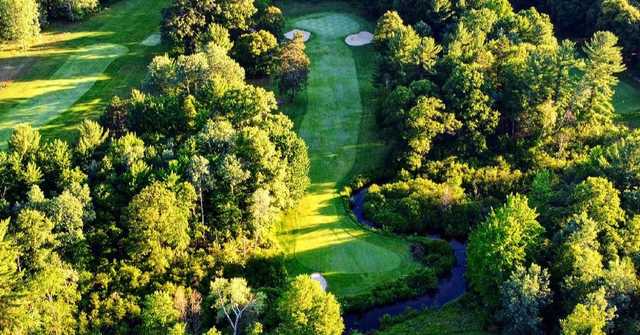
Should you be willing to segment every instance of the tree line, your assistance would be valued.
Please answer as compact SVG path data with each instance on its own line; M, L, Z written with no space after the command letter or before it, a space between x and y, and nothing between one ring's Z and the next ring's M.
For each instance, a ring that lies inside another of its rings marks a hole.
M293 131L293 122L279 111L275 94L245 81L245 74L283 76L302 69L295 64L301 59L308 63L301 38L277 44L277 54L262 55L263 30L256 30L258 10L252 1L228 1L213 2L225 9L202 13L209 23L189 50L184 43L171 54L154 58L142 85L127 97L114 97L99 121L83 121L76 141L44 140L36 129L24 124L15 129L8 142L8 149L0 154L0 334L130 334L340 334L344 328L337 299L305 275L289 281L284 257L275 246L275 226L283 212L295 206L308 185L309 159L304 141ZM170 45L180 7L191 13L200 0L190 4L177 0L165 12L163 35ZM280 63L288 65L288 71L262 72L266 68L280 69ZM266 6L268 12L279 13L277 7ZM234 49L234 45L248 46L252 50ZM294 62L279 61L279 55ZM254 71L244 69L239 60ZM303 85L301 76L294 82Z
M459 2L445 1L379 1L370 7L374 16L383 13L377 24L374 41L379 63L374 79L379 91L377 119L391 148L392 168L379 178L388 182L372 185L366 198L365 215L388 230L404 234L432 232L468 239L468 277L472 292L491 315L489 322L506 334L634 334L640 331L639 250L637 153L639 133L617 123L612 101L620 72L625 71L624 44L613 31L596 31L583 42L557 39L551 17L532 7L516 11L507 0L486 0Z

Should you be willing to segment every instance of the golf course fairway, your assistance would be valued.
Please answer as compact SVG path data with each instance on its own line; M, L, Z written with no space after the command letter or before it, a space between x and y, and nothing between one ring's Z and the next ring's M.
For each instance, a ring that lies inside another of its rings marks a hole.
M412 260L408 243L400 238L367 230L354 222L347 212L339 193L339 188L358 167L375 168L378 163L374 158L380 156L371 135L375 132L374 124L364 122L365 114L361 92L363 87L371 88L370 83L373 66L373 49L369 46L358 49L347 46L343 41L346 36L364 29L372 29L367 22L349 13L319 12L291 18L287 26L312 32L311 39L306 44L306 50L311 60L311 70L307 88L292 106L285 108L295 119L297 129L308 145L311 162L311 185L298 207L286 216L279 231L279 240L289 257L288 267L291 275L319 272L328 280L330 291L340 296L348 296L365 293L376 285L411 271L420 266ZM359 72L367 69L367 76L362 76Z
M163 46L142 42L160 31L161 10L171 2L167 0L128 0L114 3L97 14L81 22L70 24L57 24L47 29L33 46L24 51L8 48L0 48L0 71L5 71L5 75L0 74L0 116L0 148L5 144L15 126L21 123L29 123L38 128L45 137L73 138L76 134L76 128L85 118L97 118L114 95L128 95L131 89L140 85L147 71L147 66L153 56L163 52Z

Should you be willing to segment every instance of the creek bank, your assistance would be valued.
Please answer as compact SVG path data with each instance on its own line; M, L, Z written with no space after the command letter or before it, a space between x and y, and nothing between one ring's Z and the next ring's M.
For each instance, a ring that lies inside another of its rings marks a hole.
M466 291L466 282L465 275L467 264L466 243L453 239L447 241L453 250L456 261L453 267L450 275L439 280L436 292L411 299L404 300L370 309L364 312L350 313L344 316L347 334L353 331L358 331L364 333L380 328L380 319L385 315L396 316L401 314L410 308L419 311L431 308L437 308L462 296ZM364 201L369 187L366 187L353 193L351 197L351 209L358 222L372 228L378 228L378 226L364 217ZM430 239L444 240L438 235L427 235Z

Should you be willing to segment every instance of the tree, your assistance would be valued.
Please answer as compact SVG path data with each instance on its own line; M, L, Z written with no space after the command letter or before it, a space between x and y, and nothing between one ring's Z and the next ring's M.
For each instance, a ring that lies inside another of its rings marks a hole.
M469 237L468 254L468 276L471 286L483 299L485 303L494 306L498 304L498 298L495 293L503 282L507 280L516 267L524 265L526 261L531 260L534 250L539 247L544 229L536 220L537 213L529 207L527 197L520 195L510 195L503 206L491 212L488 218L475 229Z
M256 15L257 29L261 29L266 30L276 36L282 35L283 30L285 22L284 16L280 8L271 5L267 5L266 7L258 9L258 13Z
M214 301L214 308L221 310L233 330L234 335L238 334L240 330L240 321L250 312L255 312L259 313L263 307L263 303L265 298L262 293L254 293L244 278L234 278L230 279L220 278L216 278L211 284L211 294Z
M191 163L188 169L188 174L190 177L193 184L197 187L200 205L201 217L201 222L204 226L205 223L204 210L204 195L203 197L204 190L210 180L209 179L210 172L209 167L209 161L204 157L197 155L191 158Z
M509 279L502 284L500 288L501 304L500 319L504 322L504 332L508 334L532 334L543 334L541 313L544 308L551 303L550 277L548 271L533 263L528 269L518 265L511 275Z
M622 247L623 239L620 233L620 225L625 219L625 215L620 205L619 191L607 179L599 177L589 177L584 181L577 185L573 193L573 204L572 209L574 213L586 213L586 215L597 223L597 233L604 249L600 252L608 257L612 257L617 254L618 250Z
M461 127L461 123L450 113L446 113L444 104L440 99L422 96L417 101L416 105L406 112L404 116L403 138L408 148L405 152L403 159L404 164L410 171L414 171L420 168L425 155L431 150L432 142L437 136L446 133L451 133Z
M292 282L290 286L277 301L278 316L283 321L277 329L277 334L288 335L304 335L308 334L325 335L339 335L343 333L344 329L344 324L340 312L340 305L332 294L324 292L319 283L304 275L300 275Z
M186 334L184 327L185 325L179 322L180 313L175 308L173 298L167 291L157 291L152 294L147 296L144 301L144 307L142 311L142 315L143 333L147 335L159 335L170 334L175 335L182 334Z
M11 41L17 41L24 49L34 39L40 34L40 27L38 5L36 0L0 0L0 40Z
M572 312L564 319L560 321L562 332L563 335L578 335L582 334L601 335L606 334L605 329L607 323L613 319L616 311L615 307L609 307L605 297L605 289L600 289L588 295L583 303L576 305Z
M584 51L587 57L585 64L584 74L578 94L577 102L580 113L577 117L578 121L588 124L600 123L611 124L614 113L612 102L613 97L618 80L616 74L623 72L625 68L622 57L621 48L617 46L618 38L613 34L609 32L596 32L590 41L585 44Z
M274 58L277 46L278 46L276 36L265 30L258 31L241 35L234 47L233 54L239 62L248 72L252 76L267 76L272 74L274 67Z
M176 193L163 183L156 182L146 187L134 197L128 207L129 244L131 258L136 262L157 273L163 273L175 259L183 255L189 243L189 219L195 197L195 193L191 185L186 183L173 186L177 189Z
M293 100L297 92L301 90L306 86L308 78L310 63L309 59L305 52L305 47L302 34L296 33L293 40L287 43L281 48L279 58L279 65L277 75L278 88L281 93L287 95Z

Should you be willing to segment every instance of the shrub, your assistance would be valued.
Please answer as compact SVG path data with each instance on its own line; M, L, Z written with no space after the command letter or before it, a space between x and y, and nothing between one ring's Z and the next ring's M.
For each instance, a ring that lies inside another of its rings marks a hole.
M410 274L396 278L397 279L380 284L373 288L372 293L345 298L341 303L345 312L361 312L377 306L380 306L401 300L415 297L429 293L437 289L438 279L433 269L427 268L422 268Z
M387 230L399 233L425 233L429 231L440 231L449 236L458 236L465 235L471 223L476 222L480 211L478 204L467 198L462 188L458 185L446 183L439 184L425 178L417 178L412 180L386 184L382 186L375 185L371 186L367 195L364 211L368 219L381 225Z
M38 6L35 0L0 0L0 40L12 41L16 41L25 46L38 36L40 29Z

